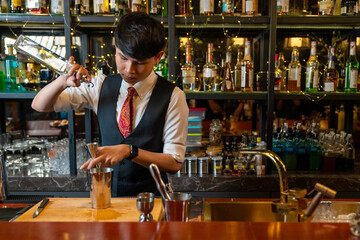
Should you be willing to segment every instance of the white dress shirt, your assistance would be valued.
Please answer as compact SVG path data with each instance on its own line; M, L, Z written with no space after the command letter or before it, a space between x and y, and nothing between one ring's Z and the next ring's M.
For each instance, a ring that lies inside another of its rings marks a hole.
M175 87L172 94L166 115L163 136L164 147L163 148L163 153L171 154L178 162L183 162L185 156L188 121L189 110L186 101L185 93L180 88ZM55 103L54 108L56 112L80 109L83 108L87 108L91 109L97 113L100 92L102 84L106 76L104 74L92 79L95 87L88 87L87 83L82 83L80 87L69 87L62 92ZM157 76L153 70L150 75L145 79L133 85L132 85L123 80L120 88L116 111L116 122L118 122L122 106L127 96L129 86L130 87L134 87L136 91L133 98L134 115L132 125L134 129L140 121L146 109L158 76Z

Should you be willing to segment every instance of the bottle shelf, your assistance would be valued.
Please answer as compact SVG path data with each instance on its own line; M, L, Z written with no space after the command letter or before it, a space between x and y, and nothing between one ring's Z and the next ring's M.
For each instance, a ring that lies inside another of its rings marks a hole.
M345 93L341 92L333 93L327 93L321 92L317 93L295 92L289 93L291 92L274 92L274 99L293 100L302 100L317 101L328 100L351 101L360 101L360 93ZM242 92L193 92L185 91L186 97L188 99L192 99L203 100L212 99L217 100L215 99L224 100L233 99L256 100L266 100L268 95L267 91Z
M268 16L185 16L175 16L175 24L176 28L187 28L191 27L196 28L227 28L225 29L234 28L241 28L264 29L268 27L270 21Z
M117 16L109 14L105 14L107 15L82 15L78 16L76 15L72 15L72 23L73 23L80 27L93 28L98 28L102 27L107 28L115 28L119 19L122 16ZM168 17L166 16L160 16L154 15L153 18L159 20L159 21L164 23L164 27L167 27Z
M186 97L188 99L196 99L200 100L215 99L227 100L228 99L237 99L256 100L266 100L267 96L267 92L263 91L249 92L191 92L185 91Z
M45 29L54 28L63 28L64 26L64 18L63 14L50 14L52 15L44 14L37 14L15 13L3 13L1 14L0 15L0 26L16 27L27 28L47 28Z
M307 15L302 16L277 16L277 29L293 29L291 30L300 29L310 29L314 30L319 29L360 29L360 16L327 16Z
M0 99L16 100L20 99L21 100L32 100L35 96L38 93L36 92L4 92L0 92Z
M360 101L360 93L346 93L342 92L330 93L320 92L316 93L312 93L300 92L296 93L296 92L291 93L287 92L278 92L274 93L274 99L295 100L307 100L314 101L329 100L350 101Z

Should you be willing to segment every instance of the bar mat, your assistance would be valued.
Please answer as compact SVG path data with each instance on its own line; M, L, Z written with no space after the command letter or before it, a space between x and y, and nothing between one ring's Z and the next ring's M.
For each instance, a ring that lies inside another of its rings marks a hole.
M3 203L37 203L44 199L44 198L49 197L54 197L50 195L11 195L6 197L6 200L3 201Z
M16 214L18 212L23 208L0 208L0 221L8 221L12 219Z

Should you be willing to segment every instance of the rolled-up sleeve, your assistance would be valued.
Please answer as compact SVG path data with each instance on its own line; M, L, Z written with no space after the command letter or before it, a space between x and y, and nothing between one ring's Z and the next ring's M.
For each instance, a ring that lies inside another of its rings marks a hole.
M92 81L94 83L94 87L83 82L79 87L69 87L62 92L59 96L53 107L54 107L54 111L59 112L63 111L76 110L84 108L88 108L94 110L96 114L98 103L99 97L99 93L105 76L98 76L100 77L93 78Z
M170 154L174 157L177 162L183 162L184 160L186 148L186 144L188 121L189 109L186 100L185 94L179 87L175 87L172 94L168 109L166 116L164 128L164 143L163 152Z

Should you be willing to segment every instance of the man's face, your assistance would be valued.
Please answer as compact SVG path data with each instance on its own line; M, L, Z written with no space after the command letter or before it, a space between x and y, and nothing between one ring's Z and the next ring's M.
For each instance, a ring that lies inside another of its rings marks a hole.
M116 47L116 61L117 69L122 77L125 81L131 84L134 84L143 80L150 74L153 69L155 65L157 65L163 53L162 51L160 52L155 56L150 58L138 60L125 55L120 49Z

